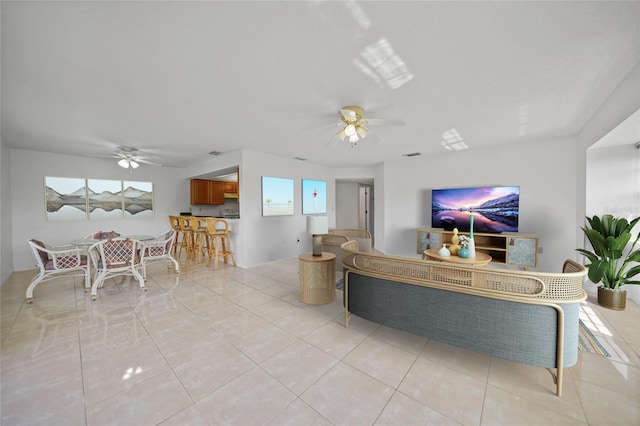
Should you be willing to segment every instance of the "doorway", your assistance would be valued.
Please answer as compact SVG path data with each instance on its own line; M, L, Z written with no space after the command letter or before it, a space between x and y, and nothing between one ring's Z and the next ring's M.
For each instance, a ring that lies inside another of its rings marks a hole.
M373 191L370 185L363 184L359 184L359 219L358 221L359 229L365 229L369 231L373 238L373 226L374 222L372 205L373 207Z

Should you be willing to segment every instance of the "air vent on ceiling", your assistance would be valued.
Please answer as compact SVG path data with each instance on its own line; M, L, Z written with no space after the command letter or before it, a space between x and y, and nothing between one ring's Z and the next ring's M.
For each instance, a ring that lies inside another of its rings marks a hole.
M211 155L218 156L222 154L222 152L216 151L215 150L208 153Z
M406 157L411 157L420 156L423 154L420 152L412 152L414 153L401 154Z
M293 159L300 161L307 161L307 159L306 158L298 157L293 157Z

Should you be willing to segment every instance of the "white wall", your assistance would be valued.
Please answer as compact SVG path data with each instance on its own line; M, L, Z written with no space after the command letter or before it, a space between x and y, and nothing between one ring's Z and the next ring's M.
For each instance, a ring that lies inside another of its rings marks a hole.
M241 194L240 205L242 228L242 242L246 256L246 267L288 257L297 256L302 253L311 251L312 237L306 234L306 216L302 215L301 199L302 195L301 179L327 180L327 213L330 228L335 227L335 181L333 168L317 165L312 163L245 150L242 154L240 185ZM261 176L294 178L294 216L262 216Z
M175 168L146 166L142 165L131 174L118 166L115 161L15 149L10 149L11 213L13 264L15 271L34 269L34 261L26 243L27 239L36 238L48 244L62 244L99 230L115 230L123 234L143 234L158 235L169 229L168 215L177 213L189 203L189 181L184 179L184 170ZM104 179L125 179L154 182L154 217L150 220L122 219L118 220L46 222L45 207L44 182L46 176Z
M610 214L630 220L640 215L640 151L631 144L609 148L591 149L587 151L587 185L588 193L586 205L587 216ZM640 303L640 286L629 285L624 287L627 292L627 296ZM589 282L589 286L584 287L589 291L596 292L596 286ZM640 229L640 225L636 225L634 232L634 239ZM585 246L590 249L588 241Z
M358 229L359 227L359 183L351 181L347 182L343 182L337 181L336 186L336 228L345 229Z
M0 285L14 272L13 261L12 233L11 222L11 206L12 204L10 195L11 191L10 166L10 152L8 147L0 140Z
M534 234L539 237L539 245L543 250L538 259L538 271L559 271L564 260L575 256L575 229L577 225L574 213L576 206L576 142L574 137L501 146L488 149L447 152L436 156L416 157L385 163L384 168L384 219L385 253L417 257L416 249L416 228L431 226L431 190L437 188L497 185L520 186L520 204L519 233Z

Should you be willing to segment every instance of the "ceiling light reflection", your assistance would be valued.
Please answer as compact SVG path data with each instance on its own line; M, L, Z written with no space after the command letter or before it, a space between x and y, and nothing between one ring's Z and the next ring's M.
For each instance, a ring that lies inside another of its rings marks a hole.
M370 19L366 15L363 8L354 0L349 1L345 2L345 6L349 11L360 28L365 29L365 30L370 28L372 24Z
M444 132L442 135L443 140L441 142L444 148L451 151L460 151L465 150L469 148L464 141L462 137L458 131L454 127Z
M360 58L354 59L354 63L357 67L378 84L383 82L392 89L397 89L414 78L404 61L395 53L390 43L385 37L364 48L360 53ZM360 59L364 60L363 63Z

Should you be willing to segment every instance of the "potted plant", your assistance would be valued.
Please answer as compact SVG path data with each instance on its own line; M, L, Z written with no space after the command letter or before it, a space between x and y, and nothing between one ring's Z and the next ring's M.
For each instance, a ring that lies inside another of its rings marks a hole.
M626 305L626 292L620 288L627 284L640 284L640 280L632 280L636 275L640 274L640 249L636 250L635 247L640 238L640 233L636 238L625 256L625 249L631 238L633 228L640 220L640 216L630 221L624 218L615 218L610 214L604 214L601 218L596 215L592 218L586 217L589 226L582 228L594 251L583 249L577 249L577 251L587 257L590 262L587 266L589 279L594 283L603 283L598 288L598 304L613 309L624 309Z

